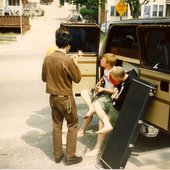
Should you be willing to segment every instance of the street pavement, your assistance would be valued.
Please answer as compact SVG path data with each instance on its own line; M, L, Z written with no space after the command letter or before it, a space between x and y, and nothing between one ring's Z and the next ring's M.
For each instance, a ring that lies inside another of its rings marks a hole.
M52 44L54 44L54 32L59 26L60 22L64 20L71 13L74 8L72 5L67 5L61 8L60 8L57 0L49 6L41 6L45 11L45 16L40 18L35 18L31 20L31 30L25 34L17 37L18 41L8 45L0 46L0 169L83 169L95 169L99 168L98 163L100 157L86 157L83 155L94 147L97 135L94 133L97 129L97 117L94 117L93 121L90 125L85 136L77 140L77 154L83 156L83 162L79 164L69 166L65 166L62 161L60 164L55 164L53 156L52 134L51 113L48 100L49 96L45 92L45 85L41 80L41 68L46 49ZM159 137L162 139L161 145L166 143L166 147L160 147L157 145L161 142L153 139L147 139L144 137L140 137L135 148L135 154L130 157L126 165L126 169L168 169L170 166L170 139L165 135ZM87 110L87 107L81 98L82 97L76 97L76 101L78 110L79 121L79 125L82 123L83 117ZM66 135L67 129L65 123L63 129L63 143L66 139ZM156 150L151 150L150 148L153 144ZM65 145L63 145L63 149L65 150Z

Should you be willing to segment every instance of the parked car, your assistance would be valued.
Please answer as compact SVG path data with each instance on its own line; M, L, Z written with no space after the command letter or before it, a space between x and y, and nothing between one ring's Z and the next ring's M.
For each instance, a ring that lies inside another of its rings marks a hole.
M85 21L84 20L81 14L72 14L67 17L67 22L72 22L79 23L80 21L80 23Z

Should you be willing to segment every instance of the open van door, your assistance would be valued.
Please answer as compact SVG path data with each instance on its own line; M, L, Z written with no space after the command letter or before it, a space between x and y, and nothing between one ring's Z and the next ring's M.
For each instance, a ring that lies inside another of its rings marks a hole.
M74 57L81 72L82 78L79 84L73 84L73 88L74 92L79 94L80 93L82 89L90 89L94 87L95 86L98 75L96 74L97 72L97 68L96 64L99 52L100 34L100 29L99 25L95 24L72 23L61 23L60 26L66 28L69 32L72 38L73 39L71 48L68 54ZM77 54L79 54L78 58Z

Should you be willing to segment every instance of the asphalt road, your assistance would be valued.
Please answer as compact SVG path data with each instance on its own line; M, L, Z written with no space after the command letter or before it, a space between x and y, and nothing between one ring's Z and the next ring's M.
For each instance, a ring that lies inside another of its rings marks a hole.
M58 8L58 1L56 1L50 6L42 6L45 10L46 16L41 18L36 18L30 21L31 23L31 30L22 36L18 36L18 41L11 44L10 45L0 46L0 169L18 169L22 168L27 169L65 169L66 167L62 164L55 164L53 157L52 135L51 114L49 106L49 97L45 92L45 85L41 80L41 73L42 65L46 50L50 46L54 43L54 39L55 31L59 26L62 19L67 17L72 11L73 7L68 5L62 8ZM78 145L77 154L83 155L84 151L90 149L85 146L91 146L92 142L82 140ZM95 167L96 158L92 159L88 165L88 158L85 158L81 165L75 165L74 168L87 167ZM81 122L82 118L81 113L85 113L85 107L80 103L80 99L78 99L77 104L79 103L79 116ZM65 140L65 136L66 128L64 130L63 140ZM94 137L90 138L94 143Z
M63 8L58 8L57 0L53 5L48 7L44 6L47 15L43 18L31 20L32 25L31 30L24 35L18 37L18 41L8 46L0 46L0 169L68 169L62 164L55 164L53 160L52 135L51 114L48 101L48 96L45 92L45 85L41 80L41 68L46 49L50 45L54 43L54 32L56 28L58 28L62 18L64 18L69 15L70 11L73 9L72 6L67 6ZM157 138L147 138L140 135L135 146L134 151L139 156L131 156L127 164L126 169L133 169L141 168L150 169L168 169L170 166L170 137L164 133L160 133ZM82 155L87 151L94 147L96 139L96 134L92 132L95 131L97 127L97 118L95 118L89 128L84 138L79 139L77 143L77 154ZM80 164L69 167L71 169L95 169L99 158L93 157L92 158L84 157L84 161ZM80 97L76 98L79 117L79 124L81 124L83 116L86 112L87 108ZM64 135L66 131L64 128Z

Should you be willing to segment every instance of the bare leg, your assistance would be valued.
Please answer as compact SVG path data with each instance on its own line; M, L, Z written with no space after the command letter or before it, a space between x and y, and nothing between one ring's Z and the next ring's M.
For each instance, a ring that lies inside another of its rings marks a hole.
M95 108L96 113L102 122L103 122L104 126L104 127L100 129L100 130L96 132L97 134L101 133L105 134L103 133L107 133L110 132L113 128L106 113L101 107L98 101L95 101L93 104L94 110Z
M83 122L81 126L78 131L78 137L83 137L86 129L90 123L92 119L95 112L95 111L92 104L91 104L89 108L89 110L84 117Z
M89 111L85 114L84 118L92 117L95 112L95 110L92 103L89 105Z
M102 149L102 146L104 142L107 135L106 133L100 133L102 134L98 134L97 141L95 146L94 149L84 155L90 157L95 156L101 153ZM99 130L103 128L103 124L101 120L99 122Z
M81 91L81 97L82 97L84 101L87 105L89 109L89 110L84 117L85 118L87 118L93 116L93 115L95 112L95 111L92 104L92 94L90 94L88 90L85 89Z
M90 123L93 117L87 117L89 118L85 118L84 117L83 122L80 128L79 128L77 136L79 137L83 137L86 129Z
M92 100L88 90L85 89L81 91L81 96L86 104L87 104L87 105L90 109L90 106L92 102Z

